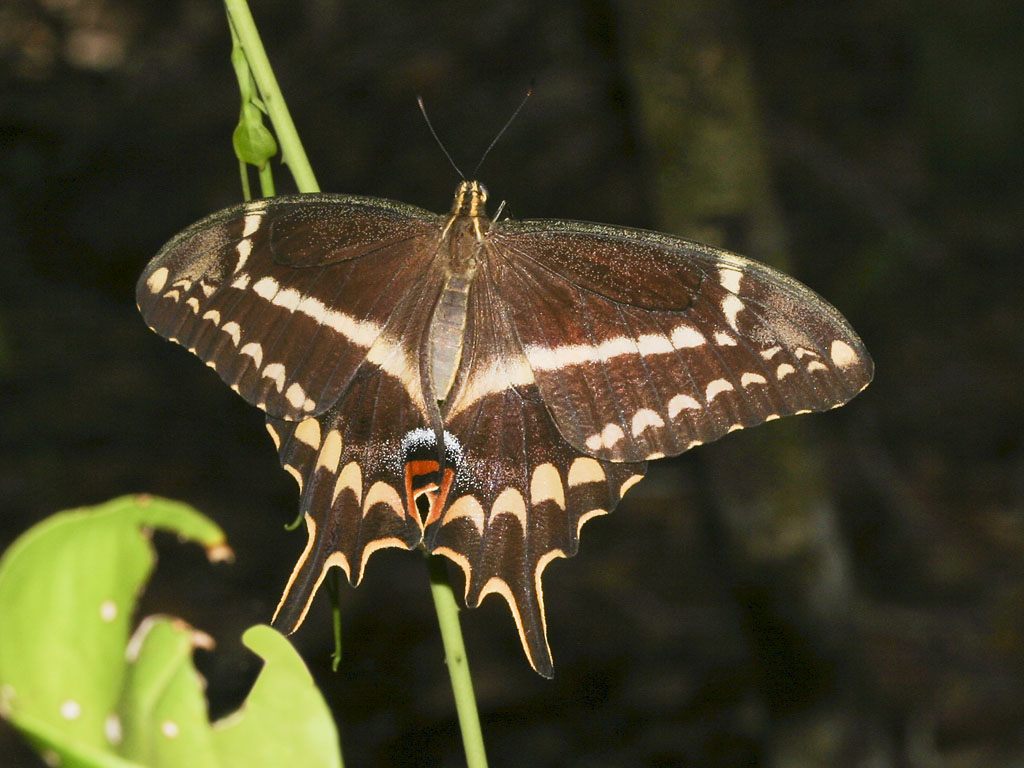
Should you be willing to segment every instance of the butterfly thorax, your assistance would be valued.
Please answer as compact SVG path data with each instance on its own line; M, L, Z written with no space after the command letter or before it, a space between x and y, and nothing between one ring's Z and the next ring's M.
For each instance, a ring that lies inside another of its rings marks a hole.
M439 248L447 277L432 317L429 336L431 377L436 400L445 400L450 390L460 363L468 308L469 289L479 264L479 258L490 223L485 211L486 191L477 181L463 181L457 189L450 215L443 228Z

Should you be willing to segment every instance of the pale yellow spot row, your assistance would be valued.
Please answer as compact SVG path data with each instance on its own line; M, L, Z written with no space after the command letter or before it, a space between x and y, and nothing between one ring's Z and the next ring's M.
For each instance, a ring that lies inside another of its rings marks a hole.
M387 506L400 518L404 518L404 509L400 495L393 487L382 481L377 481L370 488L363 503L363 517L367 514L374 505L382 503Z
M550 463L545 463L536 467L532 474L530 491L531 505L536 505L549 500L554 501L561 509L565 510L565 500L564 489L560 475L556 467Z
M335 429L329 431L323 443L314 471L325 469L332 474L336 472L340 461L343 442L339 431ZM314 419L307 419L300 424L296 431L297 438L314 448L320 447L321 439L320 425ZM304 437L299 435L299 429L312 421L315 425L315 436L313 426L308 427L308 434Z
M707 342L705 338L697 329L685 324L681 324L672 331L671 338L672 345L676 349L690 348L702 346Z
M589 457L578 457L573 461L568 473L568 486L573 487L593 482L603 482L606 478L605 472L598 461Z
M305 392L301 385L297 382L293 382L288 388L285 393L285 397L289 404L295 408L304 410L308 412L315 408L315 403L311 399L307 397Z
M244 267L252 251L253 245L251 240L247 238L241 241L237 244L236 249L239 257L234 270L235 273L240 272Z
M719 270L719 282L727 290L733 293L739 293L742 274L739 270L728 268L723 268Z
M255 367L259 368L261 366L263 358L263 352L261 344L257 342L249 342L239 350L239 354L249 356L253 359Z
M621 428L616 423L607 423L601 433L595 434L588 437L585 442L587 448L593 451L597 451L603 448L610 449L614 447L618 442L624 438L624 434Z
M851 346L841 340L836 340L831 344L830 351L831 358L834 364L841 368L845 368L857 362L858 356Z
M580 536L583 525L594 517L600 516L609 514L607 510L597 508L590 510L582 515L580 517L577 523L577 537Z
M303 478L301 473L294 467L288 464L283 465L284 470L290 474L294 478L298 485L300 493L303 487Z
M363 484L360 464L353 461L345 465L342 471L338 476L335 486L332 498L332 505L344 490L348 489L353 493L357 503L362 503L362 498Z
M294 437L300 442L315 450L319 449L321 444L321 430L319 422L314 418L308 418L298 424L294 432Z
M274 443L276 449L280 450L281 441L279 435L275 429L271 424L267 423L265 427Z
M229 321L222 326L220 330L228 335L232 340L235 347L239 345L241 334L241 329L238 323L233 321Z
M745 306L741 300L733 294L729 294L722 302L721 308L727 322L733 329L738 331L737 322L737 316L739 312L743 310Z
M715 343L720 346L737 346L737 341L733 336L725 332L717 331L714 336Z
M478 500L469 494L456 500L445 514L444 526L457 519L464 518L469 520L473 523L477 530L479 535L483 536L484 524L484 511Z
M501 514L510 514L519 520L523 532L527 531L527 514L525 500L518 489L510 487L502 491L495 500L492 506L490 520L491 525Z
M642 475L637 474L632 476L622 483L619 490L619 494L620 498L624 496L628 490L629 490L642 479Z
M245 217L243 225L242 237L247 238L256 232L259 228L262 216L262 211L258 209Z
M162 290L166 283L170 271L164 267L160 267L153 272L147 279L146 284L151 293L156 294Z
M279 363L270 363L262 370L262 377L271 379L279 393L283 392L286 376L286 372L284 366Z
M660 415L654 410L646 408L641 408L634 414L631 424L631 431L633 436L637 437L646 430L650 428L659 428L664 427L664 421Z
M674 418L683 410L699 410L703 407L696 399L689 395L683 394L678 394L669 401L668 406L668 413L670 418Z
M717 396L725 392L734 391L733 385L727 379L717 379L710 382L707 387L705 395L705 400L709 403Z

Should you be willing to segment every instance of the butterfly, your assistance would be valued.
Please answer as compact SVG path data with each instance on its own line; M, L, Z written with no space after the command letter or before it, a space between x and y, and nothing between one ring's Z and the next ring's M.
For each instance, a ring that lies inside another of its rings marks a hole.
M486 189L476 181L461 182L449 213L441 215L386 199L324 194L284 196L248 202L213 214L173 237L147 266L137 285L137 306L153 331L191 350L247 401L262 409L285 470L298 481L308 540L275 613L274 624L289 632L300 626L329 567L338 566L355 586L362 580L368 559L378 549L424 547L461 567L469 608L493 592L507 601L528 661L548 678L554 669L546 631L542 573L554 559L575 555L583 523L611 511L654 459L674 455L741 429L785 416L837 408L869 385L874 365L861 340L840 313L807 287L770 267L726 251L665 234L577 221L489 219Z

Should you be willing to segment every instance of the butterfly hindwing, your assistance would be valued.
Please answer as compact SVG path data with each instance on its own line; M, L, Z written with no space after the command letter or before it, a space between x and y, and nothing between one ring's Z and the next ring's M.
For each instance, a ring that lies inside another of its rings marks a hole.
M493 591L509 603L527 657L540 674L550 676L553 668L546 633L542 578L543 569L554 559L576 555L581 525L592 517L612 511L623 493L645 473L646 464L603 462L579 452L562 440L529 375L529 368L497 297L498 290L485 273L479 276L470 295L462 373L447 404L444 428L460 440L461 460L439 521L427 530L426 547L455 561L465 573L465 601L471 608Z
M368 558L377 550L390 547L413 548L423 539L423 525L405 485L404 446L407 434L427 430L438 407L421 388L420 351L443 280L438 270L429 270L399 304L336 404L326 412L298 423L268 418L268 428L278 444L283 466L299 481L301 497L300 511L306 523L309 539L282 597L273 623L286 631L293 631L301 622L329 566L340 567L354 586L361 582Z

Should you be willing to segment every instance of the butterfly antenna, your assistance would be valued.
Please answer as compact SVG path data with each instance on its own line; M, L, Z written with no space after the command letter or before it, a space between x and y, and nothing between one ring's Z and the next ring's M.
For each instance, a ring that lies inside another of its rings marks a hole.
M480 167L491 150L509 127L521 111L532 94L534 86L532 82L527 92L508 120L492 141L483 154L473 170L472 175L475 178Z
M461 179L465 181L466 177L457 166L452 157L443 143L440 139L432 124L425 107L422 96L417 96L417 101L422 114L433 137L444 154Z

